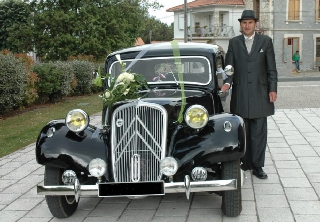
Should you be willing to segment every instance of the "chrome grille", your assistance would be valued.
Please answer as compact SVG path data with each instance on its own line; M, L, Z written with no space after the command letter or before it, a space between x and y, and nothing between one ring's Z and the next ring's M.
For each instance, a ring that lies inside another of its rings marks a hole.
M167 130L167 113L163 106L156 104L139 101L121 106L114 111L112 118L112 137L111 141L112 153L112 163L115 180L117 182L156 181L161 179L160 166L160 160L165 157Z

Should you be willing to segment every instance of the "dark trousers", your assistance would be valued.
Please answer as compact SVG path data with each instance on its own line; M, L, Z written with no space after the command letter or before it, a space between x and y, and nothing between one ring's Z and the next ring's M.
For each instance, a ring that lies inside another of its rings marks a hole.
M267 117L261 117L263 118L251 119L244 118L244 121L246 129L246 152L244 156L243 156L241 160L245 167L249 168L254 167L264 167L265 158L265 154L267 141Z

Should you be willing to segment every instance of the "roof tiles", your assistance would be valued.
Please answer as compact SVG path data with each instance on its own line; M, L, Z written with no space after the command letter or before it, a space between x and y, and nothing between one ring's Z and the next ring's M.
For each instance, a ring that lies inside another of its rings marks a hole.
M214 5L244 5L244 4L243 0L197 0L187 3L187 7L189 8L205 6ZM181 5L180 5L170 8L165 11L169 12L172 12L178 10L184 9L184 4L183 4Z

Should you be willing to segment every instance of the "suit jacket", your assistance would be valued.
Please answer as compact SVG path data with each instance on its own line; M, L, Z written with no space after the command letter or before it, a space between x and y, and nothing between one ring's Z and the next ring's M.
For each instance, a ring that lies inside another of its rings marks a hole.
M270 37L256 33L254 39L250 55L247 51L245 40L243 35L237 36L230 40L228 50L226 56L226 65L232 65L234 68L234 74L229 77L224 81L232 86L232 93L230 105L230 112L242 117L251 119L265 117L274 114L274 103L271 103L269 97L269 92L277 92L277 84L278 80L276 66L274 50L272 40Z

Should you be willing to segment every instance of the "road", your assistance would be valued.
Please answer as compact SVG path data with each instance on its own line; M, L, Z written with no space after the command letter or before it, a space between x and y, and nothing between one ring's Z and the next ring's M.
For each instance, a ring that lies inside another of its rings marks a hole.
M285 109L308 108L315 108L320 107L320 81L294 81L290 82L278 82L278 98L275 104L276 109Z
M115 198L81 197L78 209L73 216L65 220L59 220L52 217L43 196L36 195L35 185L43 183L43 176L44 168L35 162L34 143L10 155L0 158L0 221L10 222L17 221L21 222L36 221L42 222L67 221L73 221L92 222L96 221L121 222L131 221L174 222L229 222L233 221L262 222L291 222L320 221L320 121L320 81L299 81L289 82L285 81L278 84L278 100L276 104L276 114L268 118L268 145L266 155L265 169L269 176L267 180L259 180L246 170L246 180L242 190L242 203L243 209L240 216L235 218L228 218L222 215L220 208L221 204L221 197L213 194L203 193L193 193L188 201L184 193L178 194L168 194L163 197L150 197L138 200L130 200L126 198ZM92 124L99 124L101 116L91 116Z

